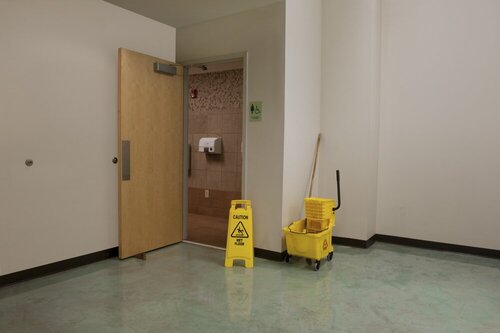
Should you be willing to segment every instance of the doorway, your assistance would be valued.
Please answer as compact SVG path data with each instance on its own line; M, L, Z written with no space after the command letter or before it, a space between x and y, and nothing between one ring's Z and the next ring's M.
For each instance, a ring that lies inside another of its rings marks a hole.
M229 60L199 63L190 65L187 71L187 82L185 86L187 90L187 103L188 123L187 134L189 146L188 154L187 201L187 213L185 235L187 241L213 246L225 248L226 243L228 216L231 200L242 199L242 177L243 155L242 151L243 133L244 73L244 58L233 59ZM203 141L220 142L220 151L216 146L214 152L203 146Z

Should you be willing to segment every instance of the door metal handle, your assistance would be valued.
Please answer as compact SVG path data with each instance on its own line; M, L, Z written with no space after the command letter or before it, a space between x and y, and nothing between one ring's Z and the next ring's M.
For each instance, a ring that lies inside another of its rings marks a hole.
M130 180L131 176L130 163L130 141L128 140L123 140L122 143L122 181L126 181Z
M191 175L192 156L192 148L191 144L188 144L188 153L189 151L188 156L189 156L188 167L188 177L192 176Z

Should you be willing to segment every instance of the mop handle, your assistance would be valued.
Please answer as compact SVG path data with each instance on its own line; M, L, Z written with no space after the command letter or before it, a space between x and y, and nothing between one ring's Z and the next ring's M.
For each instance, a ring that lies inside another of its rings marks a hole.
M337 190L337 196L338 200L337 205L336 207L333 207L332 211L334 212L340 208L341 204L341 200L340 185L340 174L339 170L336 170L336 174Z

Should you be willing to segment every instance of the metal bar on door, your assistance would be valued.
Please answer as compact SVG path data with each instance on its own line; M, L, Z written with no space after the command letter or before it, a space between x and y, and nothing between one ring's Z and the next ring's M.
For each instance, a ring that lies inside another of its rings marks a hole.
M128 140L123 140L122 143L122 181L126 181L130 180L131 176L130 163L130 141Z

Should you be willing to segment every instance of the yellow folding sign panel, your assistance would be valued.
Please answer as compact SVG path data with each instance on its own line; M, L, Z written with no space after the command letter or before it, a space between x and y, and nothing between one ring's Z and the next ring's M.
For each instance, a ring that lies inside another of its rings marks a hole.
M252 215L251 200L232 200L229 217L225 264L226 267L233 267L233 260L244 260L246 268L252 268L254 259L253 240Z

